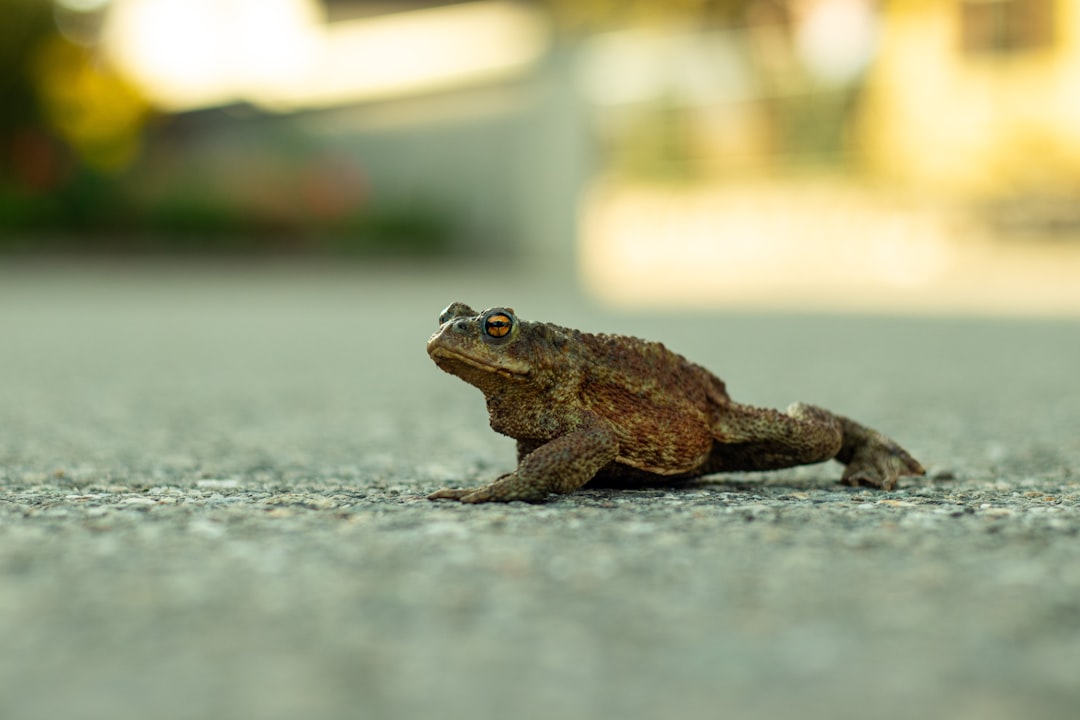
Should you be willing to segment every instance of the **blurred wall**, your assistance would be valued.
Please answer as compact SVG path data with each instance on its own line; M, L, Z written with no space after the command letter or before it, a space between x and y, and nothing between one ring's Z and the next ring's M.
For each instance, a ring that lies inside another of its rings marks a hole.
M1080 7L1072 0L960 0L956 2L897 2L886 5L880 48L867 79L867 95L860 125L868 168L892 182L961 197L1075 193L1080 186Z
M591 144L586 109L573 84L573 48L560 47L552 51L529 75L516 82L419 98L309 113L296 118L298 126L331 144L358 163L370 185L372 204L429 207L446 214L455 227L453 248L469 253L526 254L532 261L566 266L573 257L579 199L595 169L595 153Z

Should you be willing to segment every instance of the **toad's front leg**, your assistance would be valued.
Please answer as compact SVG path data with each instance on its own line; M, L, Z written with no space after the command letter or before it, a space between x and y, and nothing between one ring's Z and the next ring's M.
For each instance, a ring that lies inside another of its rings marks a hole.
M429 499L452 499L467 503L524 501L533 502L544 502L550 493L569 493L583 486L603 467L615 459L618 452L618 443L613 431L603 423L598 422L559 437L538 447L523 458L515 471L503 476L485 487L458 489L443 489L429 495Z

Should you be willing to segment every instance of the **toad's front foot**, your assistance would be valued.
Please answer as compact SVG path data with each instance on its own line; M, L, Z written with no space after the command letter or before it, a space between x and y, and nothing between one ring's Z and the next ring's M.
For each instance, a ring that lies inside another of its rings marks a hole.
M848 464L843 473L841 482L851 486L865 486L891 490L895 488L899 477L911 475L925 475L925 469L912 456L895 442L881 434L876 432L865 441L850 450L850 457L841 459Z
M544 502L549 494L548 488L525 482L515 473L510 473L501 477L489 485L481 487L455 489L449 488L438 490L427 497L431 500L444 499L457 500L463 503L506 502L518 501L533 502Z

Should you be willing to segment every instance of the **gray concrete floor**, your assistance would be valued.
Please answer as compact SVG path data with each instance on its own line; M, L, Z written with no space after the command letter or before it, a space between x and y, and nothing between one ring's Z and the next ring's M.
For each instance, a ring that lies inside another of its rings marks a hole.
M0 718L48 718L547 717L1075 718L1080 708L1080 324L1073 322L685 313L628 316L597 308L563 281L547 281L519 268L350 268L142 265L77 267L8 263L0 267ZM424 500L438 486L489 479L513 466L513 443L488 430L480 393L433 367L422 348L440 310L451 301L514 306L522 317L657 339L719 373L740 401L780 407L801 399L848 414L896 437L929 467L930 477L885 493L839 487L836 464L758 475L720 476L682 488L583 491L542 506L465 506Z

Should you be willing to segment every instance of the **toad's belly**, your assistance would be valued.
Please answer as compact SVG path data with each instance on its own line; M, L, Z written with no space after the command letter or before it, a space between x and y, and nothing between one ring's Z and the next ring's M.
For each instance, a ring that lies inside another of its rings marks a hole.
M691 469L685 472L671 472L659 473L632 467L616 460L604 467L589 481L588 485L596 487L628 487L644 485L665 485L682 482L698 477L703 474L704 466Z

